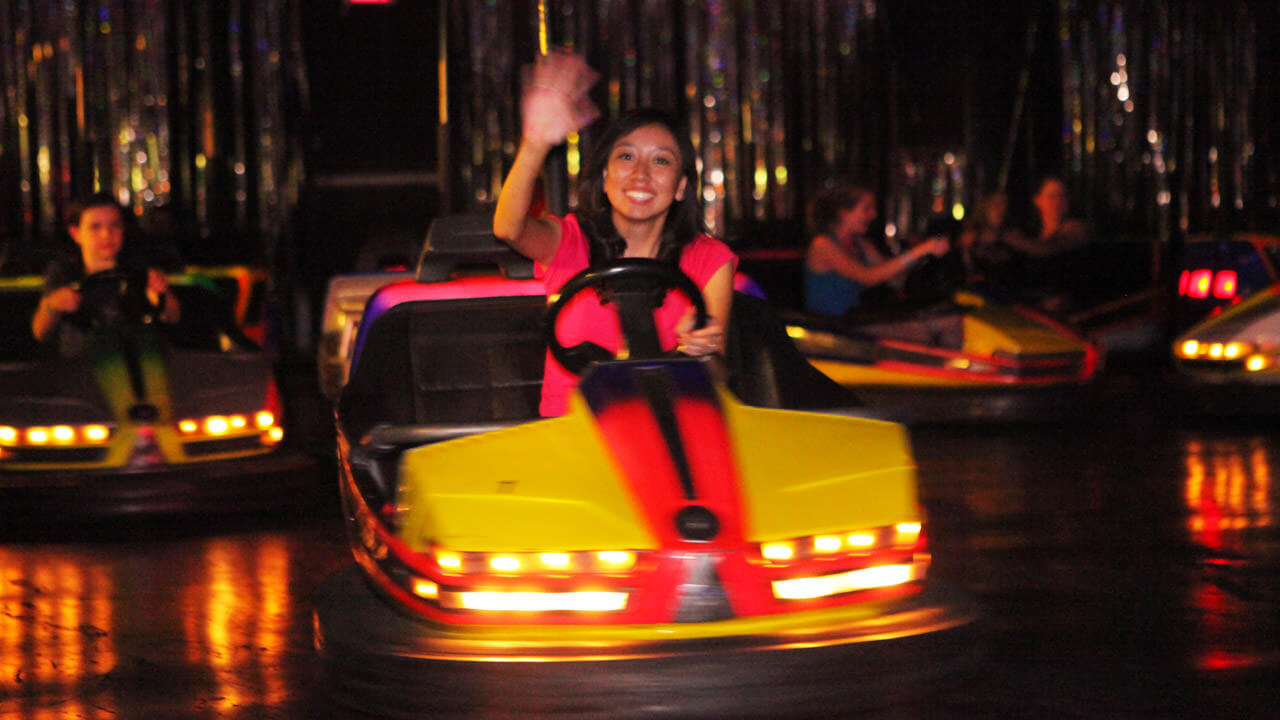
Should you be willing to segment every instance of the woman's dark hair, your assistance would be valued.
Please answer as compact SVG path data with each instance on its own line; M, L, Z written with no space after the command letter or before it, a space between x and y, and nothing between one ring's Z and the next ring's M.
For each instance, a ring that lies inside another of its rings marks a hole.
M581 227L589 242L590 262L594 265L622 256L626 249L625 241L619 234L612 221L612 208L604 191L604 174L614 146L621 138L641 127L659 125L667 129L674 137L680 156L681 176L687 181L683 199L672 201L663 226L657 259L677 263L682 249L704 231L698 197L698 178L695 152L688 134L669 113L653 108L638 108L623 114L610 125L594 146L582 171L577 216Z
M1033 185L1034 190L1030 196L1030 211L1027 218L1026 231L1034 237L1038 237L1043 229L1043 220L1034 200L1043 192L1048 185L1056 183L1062 186L1065 193L1066 183L1062 177L1055 174L1047 174L1039 177Z
M840 212L849 210L857 206L865 196L872 194L872 191L863 186L846 182L840 182L832 187L819 193L809 204L807 218L811 235L831 233L839 217Z
M110 193L96 193L75 198L68 205L66 213L68 227L78 226L84 211L97 207L114 207L120 212L122 220L128 220L128 215L122 205Z

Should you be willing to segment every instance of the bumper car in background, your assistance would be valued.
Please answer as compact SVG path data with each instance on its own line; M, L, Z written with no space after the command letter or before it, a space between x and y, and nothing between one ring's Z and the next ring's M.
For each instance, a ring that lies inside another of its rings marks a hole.
M1175 332L1181 333L1202 320L1229 308L1255 293L1280 282L1280 236L1266 234L1241 232L1228 234L1206 234L1190 236L1185 242L1179 263L1177 292L1174 305L1173 322Z
M967 598L930 578L927 521L919 504L910 444L902 425L840 414L782 409L780 404L844 396L833 383L812 394L768 388L772 356L737 348L726 365L665 354L657 348L650 311L666 291L681 292L701 306L701 294L685 276L653 261L629 260L577 276L548 308L536 281L459 275L459 258L520 262L485 231L444 233L438 220L415 282L383 286L370 300L353 349L350 376L336 404L340 485L355 564L328 577L315 608L316 639L336 701L393 717L558 713L619 717L666 713L828 712L856 699L847 686L855 675L865 687L902 687L969 658L973 646L962 637L976 613ZM596 292L618 309L630 356L620 360L594 346L561 347L553 329L559 309L581 292ZM565 417L536 416L547 345L566 368L582 376ZM769 408L743 404L723 381L727 373L739 379L739 391ZM770 312L767 303L746 295L734 313ZM739 327L767 327L770 322L735 319Z
M94 294L112 299L122 311L116 318L88 312L66 317L63 322L78 323L83 337L83 349L68 357L35 342L28 323L41 294L40 278L11 278L0 284L0 294L7 309L0 372L0 497L13 517L35 520L86 519L143 513L238 512L273 506L295 496L315 461L283 445L283 409L270 357L243 335L233 307L207 277L190 273L170 275L171 287L183 306L182 322L172 326L154 322L144 294L145 276L111 271L87 277L80 287L87 303Z
M416 276L411 270L390 272L373 272L336 275L329 280L325 300L320 337L317 350L317 374L321 393L331 401L335 402L348 377L351 357L366 303L374 292L385 285L412 279Z
M320 341L317 352L317 368L321 392L332 401L336 402L348 378L367 304L378 290L383 286L435 282L470 277L476 292L505 292L501 289L490 290L494 283L505 280L520 281L504 287L514 294L545 294L539 281L533 280L532 266L515 253L476 255L469 239L490 235L491 217L483 214L443 217L433 223L421 250L417 266L412 269L397 265L392 268L333 276L327 288ZM391 292L370 308L376 312L395 295ZM424 263L428 252L431 258Z
M1280 329L1280 283L1251 294L1248 298L1197 323L1181 334L1174 342L1173 353L1178 389L1178 399L1184 410L1211 415L1280 415Z
M872 409L891 419L911 423L1001 420L1026 421L1079 419L1091 410L1090 388L1103 360L1102 348L1066 325L1028 307L997 302L978 292L961 290L948 297L932 298L857 311L842 318L822 318L796 313L783 313L788 333L813 366L852 391Z

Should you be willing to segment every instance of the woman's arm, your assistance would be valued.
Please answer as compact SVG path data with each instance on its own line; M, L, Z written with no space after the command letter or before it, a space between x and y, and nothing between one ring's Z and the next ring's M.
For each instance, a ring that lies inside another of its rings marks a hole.
M835 272L865 286L879 285L896 277L907 270L917 260L927 254L944 255L950 245L944 239L934 238L915 245L903 253L872 266L864 265L846 253L826 235L818 235L811 243L805 260L809 268L818 272Z
M529 213L534 191L545 158L552 145L523 139L513 165L504 181L494 214L493 231L496 237L506 242L523 255L537 262L547 263L554 257L560 241L560 229L558 224L543 217L531 217Z
M727 262L715 271L702 289L702 294L707 307L707 325L701 329L691 330L693 319L692 311L682 321L677 329L678 349L688 355L697 356L715 353L722 354L724 350L726 331L732 307L734 266L732 262Z
M512 167L505 179L495 211L493 228L495 236L513 246L516 250L535 261L548 262L554 257L560 238L559 225L546 218L528 216L534 192L544 162L549 151L573 133L598 117L599 113L587 95L597 76L581 57L560 50L540 57L527 75L521 100L522 128L521 143Z

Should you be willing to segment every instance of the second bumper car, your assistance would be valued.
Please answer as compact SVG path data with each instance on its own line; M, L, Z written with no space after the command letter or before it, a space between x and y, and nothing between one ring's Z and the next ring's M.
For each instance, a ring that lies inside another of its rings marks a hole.
M1027 307L1002 304L973 291L957 291L949 298L863 311L836 320L798 314L784 314L788 333L811 363L825 374L855 392L867 405L892 419L907 422L979 420L1063 420L1081 417L1090 410L1089 389L1102 361L1101 348L1066 325Z
M34 342L27 322L40 296L39 283L14 280L3 286L5 305L14 321L5 330L5 357L0 366L0 497L15 517L70 519L146 513L240 511L282 502L315 466L313 460L281 445L283 408L270 359L244 338L221 298L207 284L189 276L173 276L171 286L183 304L183 321L174 327L146 321L145 309L129 302L116 305L127 311L107 322L103 317L85 317L81 351L63 356ZM114 271L85 279L80 292L128 295L141 279Z
M1247 299L1192 326L1175 340L1173 350L1180 402L1185 410L1216 415L1274 415L1280 413L1280 341L1280 285L1274 285L1253 294Z

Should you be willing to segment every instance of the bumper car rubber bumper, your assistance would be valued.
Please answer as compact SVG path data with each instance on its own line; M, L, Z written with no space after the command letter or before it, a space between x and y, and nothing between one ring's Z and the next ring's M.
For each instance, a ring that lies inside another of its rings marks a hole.
M280 448L268 454L242 458L129 470L110 470L26 472L0 471L0 501L12 516L39 519L90 520L138 514L205 513L252 511L280 505L316 476L319 465L314 457L290 448Z
M910 598L882 602L875 613L865 609L838 622L772 633L631 644L610 641L604 634L598 644L546 635L544 642L517 641L504 645L490 636L480 643L400 612L378 594L355 565L346 566L325 580L315 606L316 644L325 664L326 686L335 703L387 717L505 716L638 717L710 717L827 716L835 707L881 702L890 695L912 696L931 680L953 675L978 657L972 633L977 608L965 593L934 583ZM582 638L581 626L564 632Z

